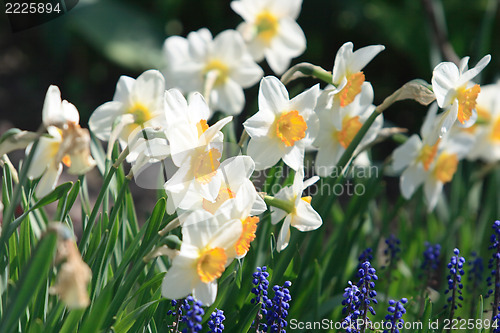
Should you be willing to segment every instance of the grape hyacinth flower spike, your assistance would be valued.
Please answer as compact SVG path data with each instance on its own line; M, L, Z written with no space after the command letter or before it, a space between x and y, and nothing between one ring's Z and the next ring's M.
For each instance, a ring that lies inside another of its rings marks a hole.
M488 291L487 297L491 296L494 292L493 311L493 318L499 314L500 290L500 221L496 220L492 227L494 231L490 238L491 245L489 247L490 250L494 250L492 256L489 261L488 267L491 271L491 276L487 278L488 287L490 288ZM494 290L491 287L494 283Z
M361 303L360 294L361 293L359 289L356 285L353 285L351 281L348 281L349 287L345 288L345 291L343 295L344 299L341 303L344 307L342 311L346 316L343 321L342 326L346 331L348 333L354 333L359 331L356 321L360 315L360 307Z
M267 326L265 323L261 323L262 317L267 315L267 311L266 307L268 300L268 290L269 282L268 280L269 274L267 271L267 266L261 267L257 267L257 271L253 273L253 280L252 282L254 286L251 291L255 296L251 301L252 305L253 304L257 303L261 305L259 311L257 312L256 319L253 325L256 329L256 332L267 332Z
M402 298L400 301L390 300L388 310L389 314L385 316L386 321L391 323L387 326L391 329L385 329L383 333L399 333L400 329L404 327L404 321L402 318L406 311L404 305L409 301L405 298Z
M210 319L208 322L209 329L210 327L209 333L222 333L224 329L224 325L223 322L225 318L223 311L216 308L215 308L213 313L211 314Z
M267 304L268 311L267 314L267 322L269 330L268 332L275 332L282 333L287 331L285 329L287 325L286 317L288 316L289 304L291 300L291 296L288 288L292 285L290 281L286 281L283 286L275 285L273 288L275 294L272 299L268 299Z
M377 293L375 290L375 281L378 280L378 276L376 275L376 271L371 265L370 261L365 261L362 266L358 271L358 277L360 277L358 284L358 286L361 292L360 295L361 306L360 307L360 315L362 319L362 326L360 331L361 333L365 332L366 324L368 320L367 314L368 310L372 315L377 315L371 304L376 304L378 303L376 299Z
M454 250L454 254L451 258L447 266L450 272L451 273L447 276L448 282L448 289L445 290L445 294L451 293L447 300L449 304L450 308L450 313L449 317L450 321L453 319L455 310L462 306L461 301L463 301L462 291L463 287L462 281L462 277L465 273L463 268L465 261L464 257L459 257L460 251L456 247ZM446 304L445 308L449 307Z

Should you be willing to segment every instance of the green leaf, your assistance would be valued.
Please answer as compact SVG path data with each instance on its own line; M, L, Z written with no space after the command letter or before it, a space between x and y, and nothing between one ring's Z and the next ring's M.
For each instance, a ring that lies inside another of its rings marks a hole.
M59 333L69 333L78 332L77 327L78 329L78 324L84 313L85 313L86 309L73 309L75 310L71 310L69 314L66 318L63 325L60 330Z
M483 299L482 295L480 295L477 307L476 320L479 320L482 324L483 322L483 314L484 308ZM475 332L477 333L481 333L484 329L480 325L476 325L476 329Z
M17 283L17 287L15 292L9 296L10 300L0 323L0 332L12 332L17 322L24 314L26 309L33 297L37 295L40 288L47 280L48 274L53 261L56 249L57 237L56 233L47 233L42 239L35 250L32 258L26 269L21 273L21 277Z
M250 329L252 324L255 319L257 314L261 307L261 305L259 304L254 304L249 311L242 311L241 310L240 315L247 313L246 317L240 322L238 323L238 327L242 327L240 332L248 332Z
M129 331L130 329L142 314L152 307L157 306L159 302L166 300L164 298L159 300L151 301L139 307L133 311L115 325L114 326L114 332L119 333L124 333Z
M420 332L418 333L426 333L430 332L430 324L432 313L432 304L431 300L427 297L425 304L424 311L422 319L422 329L418 331Z
M99 295L93 305L88 315L82 324L79 333L94 333L99 331L108 312L107 310L111 300L113 291L112 286L108 285Z

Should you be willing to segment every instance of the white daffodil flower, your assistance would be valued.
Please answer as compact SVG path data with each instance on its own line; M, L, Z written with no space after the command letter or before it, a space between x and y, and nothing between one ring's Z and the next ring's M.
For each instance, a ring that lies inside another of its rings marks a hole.
M231 121L233 117L227 117L220 120L215 124L209 127L205 119L198 120L196 114L192 118L176 123L165 132L170 144L170 151L173 164L179 168L171 178L166 182L164 187L168 195L167 206L167 212L172 213L177 209L189 210L193 203L189 198L189 193L197 193L209 201L215 201L221 186L222 180L219 168L223 150L223 135L220 130ZM208 109L201 95L193 96L189 105L181 95L171 91L166 97L169 101L166 106L173 109L167 112L176 113L189 110L193 106L199 106L202 111ZM203 117L206 112L200 111L198 116Z
M42 111L42 121L45 127L54 126L64 129L68 126L68 123L77 124L79 123L79 115L78 111L74 105L65 100L62 100L60 91L58 87L54 85L50 85L48 89L45 98Z
M229 194L230 197L223 201L215 211L209 211L216 219L220 225L225 225L229 220L233 223L241 224L241 233L238 238L233 247L226 250L228 258L243 258L249 250L251 242L255 239L257 227L260 219L256 215L261 213L267 209L263 202L263 209L255 210L256 197L259 197L251 183L243 182L236 192ZM204 206L203 209L208 210L216 206Z
M242 112L245 101L243 89L251 87L263 77L263 70L256 64L247 50L239 33L234 30L225 30L213 39L209 30L203 28L196 32L192 32L185 38L175 36L167 38L163 48L166 60L165 76L169 87L177 87L185 93L200 91L209 103L211 109L219 110L228 115L236 115Z
M382 45L375 45L364 47L353 52L353 42L347 42L339 49L336 55L334 65L332 72L332 82L336 87L330 93L334 103L344 107L352 103L357 95L361 92L363 84L365 81L365 75L361 70L379 53L386 48Z
M179 299L192 294L194 298L201 301L206 307L214 303L217 293L217 280L231 261L227 253L228 249L232 249L242 233L242 225L235 220L221 225L213 215L203 210L199 210L191 215L182 228L182 244L178 255L172 260L172 264L166 274L162 283L162 296L171 299Z
M334 104L328 107L329 91L324 91L321 95L318 101L317 112L319 120L320 126L319 132L314 144L318 149L315 165L315 170L318 175L322 177L328 177L333 171L340 158L363 125L366 120L371 114L376 107L372 105L373 99L373 87L367 82L363 83L361 92L355 98L353 102L344 107ZM383 116L379 115L363 138L359 145L361 147L373 141L382 127L383 123Z
M429 211L433 209L444 184L451 181L459 161L467 154L472 146L473 141L468 137L461 135L452 135L452 133L434 143L430 141L435 129L440 124L436 122L437 116L437 105L433 104L429 110L421 130L422 141L418 135L413 135L402 145L393 152L393 161L392 166L395 171L400 171L404 170L400 179L400 187L403 197L409 200L420 185L424 184L424 189L428 203Z
M322 221L321 217L310 204L312 199L310 196L302 197L302 192L308 187L312 185L320 179L315 175L304 182L304 171L301 167L295 174L293 185L281 189L274 197L289 203L290 207L289 212L275 207L271 207L271 220L272 224L276 224L284 218L284 221L278 236L277 243L277 251L280 252L288 246L290 235L290 225L303 232L314 230L318 228L322 225Z
M475 77L487 66L491 59L491 55L486 55L479 61L475 67L469 70L468 65L469 57L462 58L458 68L453 62L444 62L439 64L434 68L432 80L432 85L439 107L445 110L438 121L440 126L434 132L431 138L434 142L448 131L457 119L465 127L469 127L475 122L477 117L476 106L476 100L480 90L480 86L470 81Z
M292 59L301 55L306 49L306 38L301 28L296 21L301 9L302 4L302 0L292 0L288 1L274 0L236 0L231 2L231 8L245 20L239 25L237 29L243 37L254 59L259 62L265 58L272 70L278 75L282 74L290 65Z
M221 178L221 185L216 198L213 201L205 199L200 192L190 191L186 194L186 204L191 205L186 209L193 211L199 209L203 209L215 215L220 207L227 201L235 198L238 192L242 189L253 193L253 200L249 203L251 209L252 215L257 215L263 212L267 209L265 202L258 194L250 178L255 168L255 164L250 156L237 156L228 159L221 163L218 170Z
M126 76L121 76L118 81L113 99L113 101L107 102L100 106L94 111L89 120L89 126L92 132L100 139L104 141L111 141L117 136L122 146L125 146L130 136L134 131L148 127L157 128L166 128L166 121L164 111L164 99L165 85L163 76L158 70L149 70L141 74L137 79ZM111 147L115 142L110 142ZM126 159L131 162L131 157Z
M449 136L444 146L439 151L434 161L431 165L424 181L424 190L429 212L433 210L437 203L440 194L441 194L444 184L451 181L457 169L459 161L465 157L472 146L473 141L456 137Z
M457 130L463 135L469 136L474 142L473 146L466 158L472 160L480 159L489 163L493 163L500 160L500 81L495 84L487 85L481 87L481 93L478 95L476 108L478 116L476 123L472 126L468 128L456 127L452 127L452 131Z
M298 170L303 164L305 148L310 146L316 137L319 125L318 120L314 110L319 92L319 85L314 86L290 100L286 88L276 77L268 76L261 81L258 99L259 111L243 124L250 137L247 152L254 160L256 165L256 170L262 170L273 166L281 159L294 170Z
M32 162L28 171L28 177L32 179L41 178L34 193L39 197L43 197L52 191L55 187L63 168L62 162L68 167L68 173L79 175L87 172L94 167L96 163L91 156L90 151L90 136L87 129L83 129L78 125L79 117L77 109L70 103L61 100L59 88L56 86L50 86L47 92L43 108L43 112L42 116L44 124L47 128L48 135L40 137L38 145L34 153ZM26 152L28 155L33 145L29 145Z
M423 182L425 177L437 155L439 146L442 142L430 143L429 137L432 135L433 129L437 126L436 122L438 106L434 103L429 109L424 122L421 128L420 134L423 139L416 134L412 135L404 144L394 150L393 154L392 167L394 171L398 172L403 171L400 180L400 187L403 197L410 199L414 192Z

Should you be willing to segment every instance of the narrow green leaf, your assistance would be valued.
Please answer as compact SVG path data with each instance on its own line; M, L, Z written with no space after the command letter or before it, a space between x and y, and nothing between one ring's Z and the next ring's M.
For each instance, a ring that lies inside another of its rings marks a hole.
M261 305L259 304L254 304L249 311L242 311L241 310L240 315L247 313L246 317L240 322L238 323L238 327L242 327L241 328L240 332L248 332L250 329L255 319L257 314L261 307Z
M85 312L86 309L74 309L76 310L71 310L69 314L66 318L63 325L60 330L59 333L71 333L78 332L77 327L78 329L78 324L80 320Z
M117 323L114 327L114 332L119 333L127 333L130 329L142 314L152 307L157 306L159 302L166 300L164 299L160 299L153 301L149 302L137 308L130 313L124 318Z
M427 297L425 304L422 320L422 329L418 331L420 332L418 333L426 333L430 332L430 323L432 315L432 304L431 300Z
M99 295L93 305L88 315L82 324L79 333L94 333L99 331L108 312L107 310L112 297L113 290L109 284Z
M476 322L480 322L483 323L483 312L484 310L483 297L484 296L480 295L477 307L476 320ZM483 331L483 327L479 325L476 325L476 329L475 331L476 333L480 333Z
M39 288L46 282L48 273L53 261L56 249L57 237L56 233L48 233L39 243L27 268L23 272L17 284L17 289L13 294L9 295L11 300L0 322L0 332L11 332L19 319L25 313L25 309L33 297L38 294Z

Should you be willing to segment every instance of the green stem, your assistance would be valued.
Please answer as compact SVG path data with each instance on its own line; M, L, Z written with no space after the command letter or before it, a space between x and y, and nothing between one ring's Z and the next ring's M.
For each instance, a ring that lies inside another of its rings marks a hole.
M267 204L285 211L288 213L292 213L293 212L295 208L293 203L289 201L282 200L271 196L265 195L263 198L266 203Z

